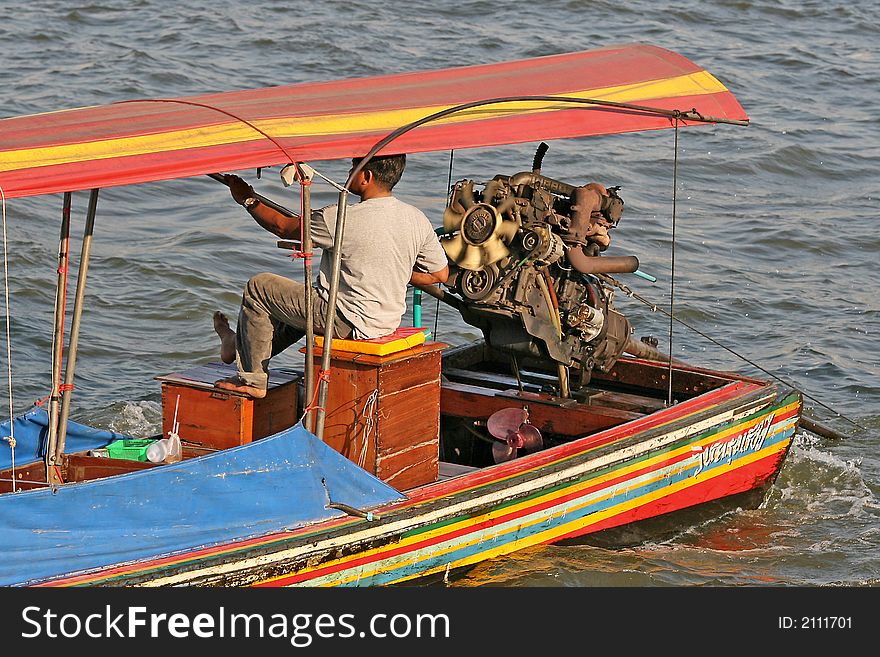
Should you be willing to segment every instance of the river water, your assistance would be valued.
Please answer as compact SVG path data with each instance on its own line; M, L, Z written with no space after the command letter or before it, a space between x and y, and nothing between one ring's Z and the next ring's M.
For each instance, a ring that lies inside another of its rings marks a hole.
M148 97L165 97L492 62L640 41L675 50L707 68L733 91L751 117L750 127L707 126L681 130L676 193L675 308L679 317L712 340L676 325L672 335L674 355L698 365L772 374L803 390L808 411L848 436L836 441L801 432L764 506L682 525L674 535L636 547L545 546L482 564L452 581L452 586L757 586L820 585L876 586L880 581L880 355L880 284L878 280L880 172L880 53L880 3L827 1L598 2L550 0L530 3L475 0L386 2L193 2L181 5L153 0L87 2L2 0L0 89L2 117ZM101 194L80 344L72 419L142 437L161 431L160 387L152 377L217 358L210 314L218 308L234 317L244 281L259 270L299 276L299 270L213 180L206 178L104 190ZM657 282L626 279L637 293L659 304L668 304L670 291L673 131L554 142L544 160L544 174L578 184L594 180L620 187L627 209L614 237L617 253L634 253ZM47 394L61 196L10 201L6 206L14 412L22 412ZM449 153L413 155L397 192L440 224L449 172ZM452 177L484 179L529 168L535 144L455 152ZM424 321L442 341L456 345L478 336L448 308L425 303ZM668 319L625 297L618 302L640 333L668 342ZM271 169L257 185L259 191L294 208L298 200ZM87 194L75 194L72 263L76 267ZM330 177L343 181L348 169L344 161L312 163ZM331 187L316 185L314 204L334 202ZM299 362L295 352L278 357L280 365ZM5 393L0 412L10 414Z

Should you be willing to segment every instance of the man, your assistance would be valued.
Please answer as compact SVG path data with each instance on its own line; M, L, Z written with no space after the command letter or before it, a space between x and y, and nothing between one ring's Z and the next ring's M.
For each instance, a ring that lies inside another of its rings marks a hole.
M347 208L333 336L339 338L371 339L395 332L406 307L406 284L425 285L446 282L448 274L447 259L430 222L420 210L397 199L392 193L405 168L405 155L373 157L350 183L349 191L360 197L360 202ZM221 340L221 358L225 363L237 362L238 375L215 382L216 387L260 398L266 395L269 359L305 336L305 287L302 283L270 273L261 273L250 279L244 290L236 332L231 329L225 316L218 311L214 315L214 327ZM324 249L313 293L313 325L316 333L323 335L333 262L332 256L337 206L331 205L312 213L311 232L314 247ZM226 180L234 200L245 207L260 226L283 239L300 239L300 217L288 217L255 199L253 188L237 176L227 175ZM349 175L360 162L355 157Z

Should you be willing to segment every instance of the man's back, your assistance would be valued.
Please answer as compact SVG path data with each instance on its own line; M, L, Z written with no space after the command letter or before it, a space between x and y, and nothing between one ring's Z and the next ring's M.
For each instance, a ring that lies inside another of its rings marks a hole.
M415 266L418 270L432 272L442 269L447 263L445 254L427 217L418 209L391 196L362 201L347 208L337 304L338 310L355 329L354 337L360 339L379 337L397 330L406 307L406 288ZM315 246L327 250L332 247L338 206L332 205L320 210L312 224L312 236ZM319 284L325 290L329 290L333 259L327 254L321 261Z

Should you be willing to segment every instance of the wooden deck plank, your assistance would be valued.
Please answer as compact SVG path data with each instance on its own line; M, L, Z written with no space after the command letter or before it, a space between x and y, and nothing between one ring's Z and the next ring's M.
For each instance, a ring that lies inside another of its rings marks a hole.
M577 396L585 404L600 405L638 412L647 413L662 409L665 405L664 401L658 398L635 394L604 390L593 387L589 387L579 390ZM499 390L507 390L518 387L515 377L502 374L451 368L444 370L444 375L452 381L471 384ZM522 390L526 392L539 393L544 389L544 385L558 381L554 376L525 371L520 374L523 382Z
M564 400L564 404L555 403L549 396L515 390L499 391L474 385L446 382L441 385L441 414L450 416L479 419L485 419L498 410L520 406L528 406L530 422L542 431L567 436L583 436L639 418L646 414L609 407L577 403L572 400Z
M439 464L439 480L445 480L464 475L479 469L477 467L441 461Z

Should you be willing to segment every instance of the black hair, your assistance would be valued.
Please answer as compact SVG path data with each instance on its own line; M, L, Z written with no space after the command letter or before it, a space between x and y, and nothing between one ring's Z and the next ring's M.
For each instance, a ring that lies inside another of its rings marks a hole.
M400 154L396 155L374 156L368 161L363 170L372 172L378 182L389 190L393 189L400 179L405 168L406 160L406 154ZM362 158L353 158L352 163L356 167Z

